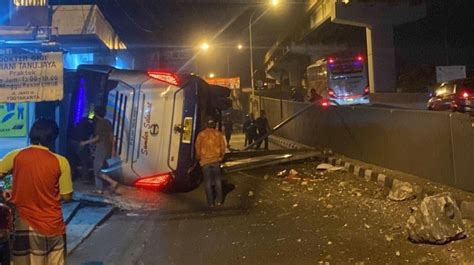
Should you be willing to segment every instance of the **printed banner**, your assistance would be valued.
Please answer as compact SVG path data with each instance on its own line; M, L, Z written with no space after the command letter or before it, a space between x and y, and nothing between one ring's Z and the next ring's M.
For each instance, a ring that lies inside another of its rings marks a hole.
M63 97L63 54L60 52L50 52L52 53L32 54L12 54L0 55L0 102L27 102L50 101L61 100Z
M0 105L0 137L24 137L27 135L28 107L28 103L5 103Z

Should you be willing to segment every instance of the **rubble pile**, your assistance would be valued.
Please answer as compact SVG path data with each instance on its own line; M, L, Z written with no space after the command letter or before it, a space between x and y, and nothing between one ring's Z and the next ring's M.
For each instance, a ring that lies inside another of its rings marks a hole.
M444 244L454 240L460 239L466 237L464 223L463 225L461 214L456 202L451 196L451 194L446 192L424 198L419 208L414 209L408 220L406 227L409 235L409 238L412 242L419 243Z

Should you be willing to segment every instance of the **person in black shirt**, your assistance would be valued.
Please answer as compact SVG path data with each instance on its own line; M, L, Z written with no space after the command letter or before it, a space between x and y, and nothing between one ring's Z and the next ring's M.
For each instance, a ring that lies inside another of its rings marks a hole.
M249 114L248 117L248 118L244 123L243 127L246 134L246 142L245 146L252 144L256 139L258 135L257 129L256 122L253 116L253 114Z
M257 127L258 133L258 137L256 138L260 138L262 137L270 131L271 129L269 125L268 119L266 118L266 114L264 110L261 110L260 112L260 116L255 122ZM266 138L262 140L265 142L264 146L265 150L268 150L268 137L264 137ZM256 149L259 149L261 145L262 141L261 139L256 145Z
M233 123L229 112L224 115L223 124L224 130L227 147L228 148L230 148L230 143L231 137L233 130Z

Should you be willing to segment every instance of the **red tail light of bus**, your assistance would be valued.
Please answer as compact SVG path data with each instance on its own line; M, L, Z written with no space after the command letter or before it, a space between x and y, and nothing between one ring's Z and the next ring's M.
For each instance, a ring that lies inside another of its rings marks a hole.
M327 108L331 105L330 104L329 100L321 100L320 104L323 108Z
M367 86L364 90L364 95L366 95L370 93L370 88L368 87Z
M336 97L336 96L335 92L331 89L328 89L328 95L331 97Z
M141 188L151 190L157 191L161 190L167 186L170 183L171 179L171 173L161 173L163 174L151 175L153 176L142 177L136 180L134 184L137 188Z
M177 86L179 83L178 77L173 73L164 71L148 71L148 76L153 79L161 81L171 85Z

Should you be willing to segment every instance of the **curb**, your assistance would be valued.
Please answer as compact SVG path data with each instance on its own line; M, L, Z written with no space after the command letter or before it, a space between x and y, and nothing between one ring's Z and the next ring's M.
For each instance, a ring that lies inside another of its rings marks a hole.
M379 173L374 171L343 160L339 158L330 157L325 160L330 164L336 166L340 166L345 168L348 172L365 179L367 181L372 181L377 183L378 185L392 189L393 183L400 180L395 179L392 177L385 174Z
M391 176L385 174L379 173L370 169L365 168L355 164L336 157L328 157L325 161L335 166L339 166L343 167L350 173L356 176L363 178L367 181L375 182L379 185L391 189L394 183L399 182L407 182L405 181L401 181ZM459 206L463 219L467 219L474 220L474 202L462 200L456 200Z
M397 179L391 176L368 169L354 163L335 157L326 157L326 162L335 166L339 166L343 167L350 173L356 176L363 178L367 181L375 182L379 185L391 189L394 183L401 182L406 182ZM276 144L289 149L316 149L313 147L309 146L293 141L280 137L272 135L269 138L272 143ZM474 202L465 200L457 200L455 199L458 204L460 210L464 219L474 220Z
M293 141L286 139L285 138L273 135L270 135L269 137L269 141L272 143L288 149L296 150L301 149L306 149L313 150L316 148L306 145Z

